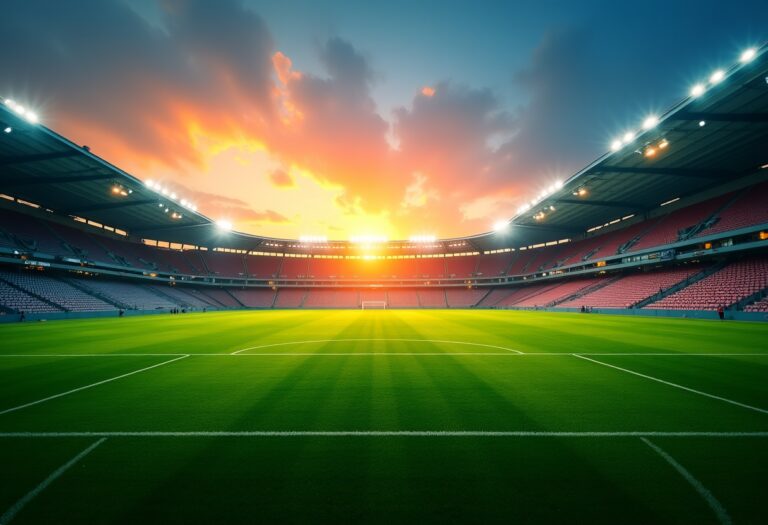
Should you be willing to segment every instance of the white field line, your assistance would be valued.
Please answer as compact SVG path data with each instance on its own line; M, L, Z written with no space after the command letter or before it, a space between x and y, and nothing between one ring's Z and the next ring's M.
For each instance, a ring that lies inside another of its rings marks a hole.
M639 438L660 456L680 474L696 491L706 502L716 515L719 522L724 525L730 525L732 521L725 508L705 486L686 469L664 450L644 437Z
M390 338L343 338L341 339L309 340L303 341L295 341L269 344L249 347L232 352L231 355L236 355L249 350L255 350L265 348L294 345L321 343L354 342L423 342L464 345L498 349L517 354L524 354L521 351L501 346L479 343L459 341L420 339Z
M178 353L115 353L93 354L0 354L0 358L48 358L71 357L172 357L176 356L191 357L225 357L234 355L255 357L262 356L313 356L384 355L391 356L402 355L409 356L424 355L445 356L462 355L495 356L562 356L571 357L575 355L586 356L633 356L672 357L726 357L735 356L768 357L768 353L632 353L583 353L575 354L568 352L538 352L514 353L508 352L434 352L430 353L412 352L381 352L367 353L363 352L343 353L258 353L251 354L239 353L194 353L190 354ZM237 352L248 350L244 349Z
M35 405L61 397L87 389L91 388L145 371L174 362L189 356L184 355L179 357L140 369L94 383L77 388L28 403L0 411L0 416L5 414Z
M681 437L685 438L696 437L721 438L768 438L768 431L749 432L687 431L470 431L429 430L399 431L374 430L346 431L273 431L266 430L262 431L113 431L49 432L8 432L0 433L0 438L57 438L90 437L139 437L154 438L161 437L245 437L257 438L266 437L438 437L489 437L536 438L540 437L571 438L624 438L659 437L670 438Z
M723 397L687 387L661 379L637 372L600 361L587 357L582 354L571 354L575 357L618 370L647 379L680 389L703 396L725 402L737 406L768 415L768 410L749 405Z
M0 525L6 525L31 501L46 489L52 483L69 469L103 443L108 438L104 437L89 446L53 472L44 480L31 491L24 496L6 511L0 518Z

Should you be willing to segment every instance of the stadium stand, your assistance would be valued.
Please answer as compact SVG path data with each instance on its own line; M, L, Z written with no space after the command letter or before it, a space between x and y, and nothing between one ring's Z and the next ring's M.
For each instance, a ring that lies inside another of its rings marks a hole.
M0 277L0 306L15 312L36 313L63 312L63 309L44 301L39 298L29 294L5 281Z
M302 306L308 291L302 289L284 288L278 291L275 303L275 307L280 308L298 308Z
M140 310L149 310L173 308L179 306L167 296L162 296L154 292L147 285L122 281L112 281L92 279L78 279L78 284L81 288L86 289L95 294L101 296L125 309Z
M56 305L60 308L67 311L100 311L117 310L115 306L82 291L62 281L39 272L23 271L16 272L8 271L0 271L0 277L7 282L20 288L29 294L33 294Z
M585 292L586 290L600 285L604 279L603 277L595 277L593 278L582 278L573 280L559 281L558 284L544 288L538 293L524 298L514 303L515 306L520 306L524 307L531 306L553 306L553 304L577 294Z
M419 303L421 307L432 308L443 308L447 307L445 292L442 290L434 290L431 289L427 290L418 290Z
M445 290L445 296L448 307L453 308L463 308L472 307L478 304L483 297L487 294L488 290L476 289L465 289L449 288Z
M768 223L768 182L743 190L733 203L718 214L715 223L709 228L698 233L699 236L715 234L755 225Z
M246 273L242 254L217 252L210 252L199 252L201 258L205 266L211 274L222 276L243 277Z
M630 251L637 251L642 249L670 244L692 235L714 214L726 205L735 195L727 194L696 204L676 210L660 219L658 223L648 231L632 246Z
M304 308L355 308L360 305L359 296L357 290L318 290L312 289L307 295L303 305Z
M568 301L560 303L558 307L579 307L583 306L607 308L629 308L641 301L684 281L702 269L696 266L687 266L680 268L640 273L627 275L611 282L600 288Z
M764 297L757 301L752 304L746 306L744 310L748 312L768 312L768 297Z
M247 273L251 277L259 279L272 279L277 277L279 272L281 263L283 258L275 256L265 256L247 255L244 260Z
M274 304L276 292L270 289L234 289L230 291L240 303L246 307L269 308Z
M397 308L418 308L420 305L417 291L412 289L395 289L387 291L387 295L388 307Z
M150 286L157 293L166 296L179 307L188 308L200 309L220 306L209 298L205 298L201 293L192 288L186 287L180 287L155 284Z
M515 254L512 252L504 252L506 253L485 254L478 257L477 267L475 272L476 276L491 277L505 276Z
M447 277L461 278L470 277L476 274L480 270L477 270L479 259L477 256L458 256L454 257L447 257L444 259L445 275Z
M308 258L286 258L283 259L279 274L281 278L290 279L302 279L310 276L309 264L312 259Z
M768 258L758 257L732 262L720 270L690 285L675 293L644 307L649 309L698 310L715 310L721 306L727 308L744 298L760 291L768 286Z

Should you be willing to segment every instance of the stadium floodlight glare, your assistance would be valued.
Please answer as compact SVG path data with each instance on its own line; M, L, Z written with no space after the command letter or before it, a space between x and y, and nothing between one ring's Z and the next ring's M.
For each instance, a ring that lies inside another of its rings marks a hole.
M437 239L435 235L414 235L409 238L409 242L416 243L434 243Z
M521 205L517 210L518 214L522 214L526 212L530 209L530 205L526 203L526 204Z
M700 96L704 94L706 90L706 86L703 84L699 83L699 84L694 85L691 89L690 93L691 97L695 98Z
M9 126L3 129L4 133L8 134L12 132L13 131L11 127Z
M145 186L151 189L154 189L155 187L155 183L154 181L150 179L151 180L147 180L144 182Z
M388 241L388 239L386 236L378 235L371 235L366 234L362 235L354 235L350 237L350 242L358 244L373 244L384 243Z
M622 138L623 144L627 144L633 141L635 137L635 136L634 132L630 131L629 131L624 134Z
M712 74L709 79L710 83L714 85L720 82L724 79L726 74L724 70L720 69L719 69L712 73Z
M312 235L303 235L298 238L301 243L326 243L328 238L324 236Z
M616 139L611 142L611 143L610 147L611 151L615 152L619 151L622 147L623 144L621 139Z
M745 50L741 54L739 59L740 63L744 64L749 62L753 60L757 53L757 49L753 47Z
M219 219L221 220L216 221L216 226L220 231L224 231L227 232L232 230L233 226L233 225L229 220L223 219Z
M500 233L505 231L508 229L509 225L509 221L507 220L502 220L495 222L493 226L493 230Z
M704 127L706 125L706 121L702 120L701 121L700 120L698 124L699 126L700 127Z
M643 130L649 130L655 127L659 122L659 117L655 115L650 115L643 121L642 126Z

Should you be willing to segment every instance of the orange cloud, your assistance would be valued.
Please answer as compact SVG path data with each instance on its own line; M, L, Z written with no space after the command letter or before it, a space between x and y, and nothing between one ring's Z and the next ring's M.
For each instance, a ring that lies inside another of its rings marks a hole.
M277 169L269 173L268 177L270 181L275 187L284 188L292 188L296 186L295 180L291 174L281 169Z

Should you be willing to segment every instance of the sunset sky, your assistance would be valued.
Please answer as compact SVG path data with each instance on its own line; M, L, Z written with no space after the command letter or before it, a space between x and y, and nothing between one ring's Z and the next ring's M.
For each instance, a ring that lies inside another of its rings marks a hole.
M558 179L564 179L607 150L610 140L651 113L663 111L715 68L732 64L742 49L767 39L768 2L762 1L661 1L392 1L385 2L212 0L5 0L0 19L0 93L37 110L43 123L143 180L156 180L196 203L200 211L214 219L228 218L239 231L278 237L317 235L339 240L368 233L398 239L422 233L448 237L482 232Z

